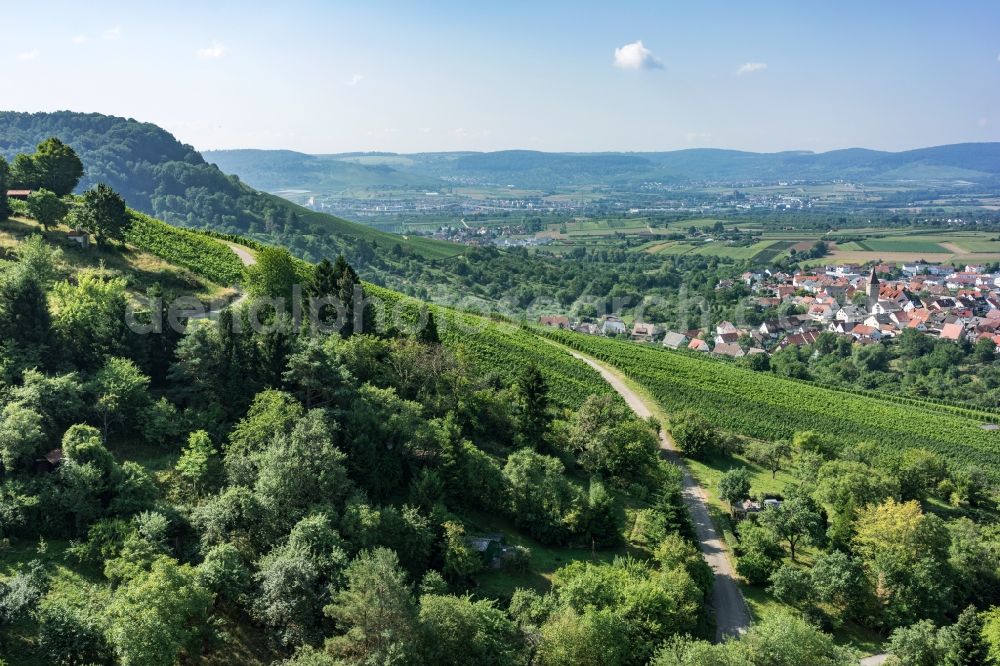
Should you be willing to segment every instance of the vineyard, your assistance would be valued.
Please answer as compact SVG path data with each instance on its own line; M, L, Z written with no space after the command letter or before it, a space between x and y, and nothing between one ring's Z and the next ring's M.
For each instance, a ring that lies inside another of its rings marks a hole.
M845 442L874 441L887 447L925 447L935 450L955 462L977 466L995 479L1000 479L1000 431L984 430L983 425L997 421L995 414L916 400L858 395L793 381L704 358L603 338L559 331L545 331L543 335L610 363L651 392L668 412L689 408L696 410L718 426L752 437L766 439L789 438L796 432L812 430L834 436Z
M126 242L159 257L173 264L178 265L221 285L230 285L240 281L243 269L242 263L235 253L224 243L199 233L172 226L148 216L131 210L132 225L126 234Z
M437 306L430 306L445 344L456 352L467 354L483 374L496 376L505 384L510 384L527 364L533 363L541 369L549 384L550 394L554 401L564 407L579 407L589 394L617 395L597 372L556 347L540 340L532 333L508 322ZM365 297L384 303L385 310L377 314L380 326L400 328L406 330L417 322L423 309L427 306L422 302L374 285L365 284Z

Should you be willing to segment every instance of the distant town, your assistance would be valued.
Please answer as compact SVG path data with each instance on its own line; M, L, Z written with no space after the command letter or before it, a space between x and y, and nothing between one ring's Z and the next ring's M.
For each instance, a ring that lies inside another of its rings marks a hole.
M740 278L752 292L753 303L761 309L795 312L769 319L755 326L738 326L729 321L720 322L713 329L669 330L655 324L637 321L629 325L619 316L606 315L595 320L572 321L565 315L546 315L539 318L538 324L594 335L628 337L637 342L657 343L668 349L685 349L730 358L772 353L792 345L811 345L825 331L852 339L855 344L872 344L901 335L908 328L943 340L976 342L985 338L993 341L1000 352L1000 275L995 266L967 265L960 271L951 266L919 262L899 265L883 263L866 267L854 264L825 266L822 271L789 273L747 270ZM721 281L715 289L730 289L736 281Z

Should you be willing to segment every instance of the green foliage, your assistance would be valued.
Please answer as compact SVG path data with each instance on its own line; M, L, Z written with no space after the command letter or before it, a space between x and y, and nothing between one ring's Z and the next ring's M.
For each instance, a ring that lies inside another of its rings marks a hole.
M115 591L106 611L108 622L106 635L117 659L124 666L169 666L175 663L184 651L194 647L194 641L206 630L205 621L214 596L200 584L196 571L188 565L180 564L165 555L153 560L150 570L127 581Z
M515 625L501 609L497 608L495 602L488 600L473 601L469 596L461 597L432 595L423 595L420 600L419 616L422 654L427 663L447 665L480 664L495 666L512 666L523 662L523 650L522 639Z
M12 472L17 471L30 461L34 460L45 440L45 436L42 427L42 417L36 411L15 403L6 405L0 413L0 460L5 470Z
M729 504L731 513L736 507L741 506L742 502L750 497L751 485L750 470L745 467L736 467L736 468L726 471L720 479L718 491L720 498L724 500Z
M190 434L187 444L183 450L176 466L177 474L190 485L195 494L198 494L212 483L218 472L218 455L208 434L204 431L197 431Z
M793 606L801 606L812 598L813 588L809 572L790 565L784 564L770 575L770 590L776 599Z
M951 592L950 572L948 568L949 534L938 516L924 514L917 502L896 503L892 498L881 504L867 506L859 512L853 546L884 609L884 621L890 626L899 626L923 618L937 618L947 609Z
M327 641L330 652L358 663L389 663L414 653L418 637L416 605L395 553L385 548L378 548L372 551L363 551L350 563L345 572L347 583L346 589L338 592L325 612L347 631L343 634Z
M246 288L249 294L256 297L290 298L292 294L292 286L298 283L296 268L291 256L287 250L281 248L267 247L257 251L256 256L256 263L246 268L245 273Z
M770 615L760 622L753 625L738 639L715 645L683 639L668 643L651 662L652 666L854 666L858 663L857 657L849 650L836 645L831 636L825 634L804 619L779 613Z
M238 256L224 243L208 236L172 226L141 213L130 211L131 223L125 233L125 240L132 245L221 285L237 284L243 276L243 266Z
M522 449L509 456L503 471L507 489L507 508L515 523L523 527L536 538L546 543L565 543L574 531L574 516L578 513L580 500L578 490L569 483L564 475L564 466L558 459L540 454L528 449Z
M790 439L795 433L811 430L823 433L835 433L847 443L871 440L882 442L903 442L905 447L924 447L960 464L974 464L992 477L997 474L992 462L1000 452L1000 445L980 425L993 419L992 415L974 410L907 398L845 392L758 373L737 366L683 353L674 353L605 338L552 330L545 335L610 363L650 391L665 410L672 414L687 409L695 410L714 425L752 437L767 440Z
M69 209L66 203L57 195L50 190L41 189L31 192L26 202L28 213L46 229L56 225L65 217Z
M31 180L25 182L19 181L17 185L31 189L48 189L60 196L70 194L84 174L83 163L72 149L53 136L39 143L34 154L30 156L32 169L27 173L21 173L25 168L23 163L19 169L18 178L27 177Z
M679 449L684 455L695 458L702 458L710 456L716 452L720 445L719 435L713 426L697 412L690 410L685 410L672 417L670 430Z
M133 222L126 208L124 199L107 185L101 183L84 193L82 206L74 211L73 221L75 225L94 235L98 244L102 244L109 240L124 243L126 233Z
M466 537L464 526L459 522L449 521L442 525L444 536L444 572L452 580L459 582L468 580L470 576L483 568L484 564L483 558L471 547Z

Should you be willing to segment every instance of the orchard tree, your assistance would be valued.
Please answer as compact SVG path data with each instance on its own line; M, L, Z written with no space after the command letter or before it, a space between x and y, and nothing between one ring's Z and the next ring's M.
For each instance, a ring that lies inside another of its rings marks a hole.
M249 294L255 297L288 298L292 295L292 288L297 282L297 276L293 259L287 249L267 246L256 250L256 262L245 269L245 275L246 287Z
M791 459L792 451L791 443L786 440L775 440L777 441L753 442L747 446L745 452L746 457L771 472L773 479L786 461Z
M497 607L493 600L474 600L469 596L423 595L420 600L419 620L420 624L421 650L426 664L439 664L443 666L471 664L489 664L493 666L513 666L524 663L522 656L523 640L518 629L505 612Z
M817 506L812 500L806 497L795 497L781 503L777 506L765 509L760 515L760 522L789 544L791 561L795 561L795 548L803 540L814 542L818 542L822 539L823 529L823 522Z
M89 386L95 398L93 408L100 422L103 439L106 443L113 423L131 423L149 401L148 388L150 380L139 369L131 359L117 357L111 357L97 373Z
M750 497L751 484L749 468L744 467L739 467L726 471L721 478L719 484L719 496L729 504L731 514L733 514L737 506L742 505L742 502Z

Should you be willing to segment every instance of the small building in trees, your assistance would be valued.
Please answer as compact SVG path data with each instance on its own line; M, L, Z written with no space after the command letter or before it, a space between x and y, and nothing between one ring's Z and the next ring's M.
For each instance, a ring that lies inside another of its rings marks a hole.
M74 229L69 232L68 237L71 240L79 244L83 249L89 248L90 244L90 238L88 232L78 229Z
M6 192L7 197L11 199L16 199L26 201L33 191L29 189L11 189Z

